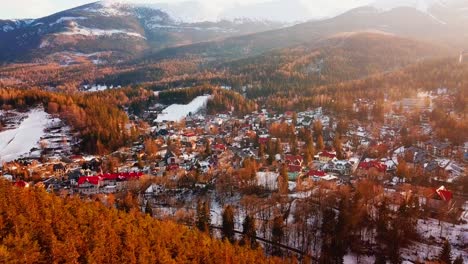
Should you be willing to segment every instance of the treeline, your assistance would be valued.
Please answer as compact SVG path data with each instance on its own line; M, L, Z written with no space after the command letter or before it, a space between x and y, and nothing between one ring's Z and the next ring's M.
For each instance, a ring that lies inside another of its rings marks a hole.
M153 67L148 67L146 68L131 69L118 73L114 74L110 74L96 80L96 83L102 84L112 85L116 86L119 85L123 86L142 83L149 82L153 82L161 79L164 73L161 69Z
M285 263L281 260L274 258L266 258L261 251L233 245L228 242L211 238L207 235L169 221L158 221L135 210L126 212L107 207L100 202L93 201L85 202L75 197L60 198L39 188L18 188L5 181L0 181L0 262L5 263Z
M121 89L113 91L84 94L73 94L55 93L34 89L25 90L5 89L0 89L0 107L4 109L27 109L41 104L47 112L51 114L57 114L81 136L81 151L96 154L102 154L116 149L131 141L136 135L136 130L126 128L129 121L126 114L119 106L125 105L137 100L142 100L152 93L143 89Z

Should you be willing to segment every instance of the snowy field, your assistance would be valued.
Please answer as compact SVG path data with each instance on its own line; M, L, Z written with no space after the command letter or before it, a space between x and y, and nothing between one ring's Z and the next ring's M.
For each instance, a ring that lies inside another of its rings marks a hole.
M38 147L40 139L44 134L44 130L48 123L49 115L41 109L33 109L28 114L26 118L20 123L18 127L8 130L0 132L0 162L7 162L16 159L25 154L28 154L33 147Z
M189 115L189 113L195 114L196 113L205 107L207 102L210 97L208 94L203 96L199 96L194 99L188 104L184 105L178 104L173 104L168 107L164 109L162 113L157 116L156 122L173 121L180 121Z
M408 248L402 250L402 254L405 259L414 261L417 260L430 260L437 257L441 250L444 239L447 239L450 243L452 247L452 255L453 259L459 255L465 256L464 257L465 262L468 262L468 251L466 247L468 244L468 224L456 225L441 221L440 225L438 220L430 218L426 220L419 219L417 228L418 232L425 243L414 243Z

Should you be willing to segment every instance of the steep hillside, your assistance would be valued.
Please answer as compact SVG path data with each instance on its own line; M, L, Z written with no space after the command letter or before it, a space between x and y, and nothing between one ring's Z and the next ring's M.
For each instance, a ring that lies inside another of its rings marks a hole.
M314 42L276 50L256 56L220 63L210 63L200 66L199 71L180 71L162 75L157 84L164 86L184 86L196 81L200 82L209 81L220 84L243 85L257 84L261 86L271 86L287 88L292 85L301 84L306 84L314 86L334 83L361 78L375 74L394 70L419 61L431 58L447 56L451 52L442 47L382 32L343 32ZM188 73L191 78L186 78Z

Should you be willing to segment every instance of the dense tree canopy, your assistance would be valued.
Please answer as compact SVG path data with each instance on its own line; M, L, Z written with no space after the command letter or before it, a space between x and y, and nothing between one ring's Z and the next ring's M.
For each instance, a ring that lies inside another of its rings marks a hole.
M93 201L85 202L77 198L60 198L41 189L31 188L18 188L5 181L0 181L0 263L7 263L282 263L280 259L266 258L261 251L233 245L228 242L210 238L208 235L168 221L159 221L137 211L126 212L106 207L102 203Z

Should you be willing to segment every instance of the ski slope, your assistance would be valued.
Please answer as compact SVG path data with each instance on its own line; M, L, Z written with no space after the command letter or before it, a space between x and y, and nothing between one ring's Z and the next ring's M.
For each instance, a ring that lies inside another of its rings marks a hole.
M44 130L48 122L49 117L48 114L41 109L34 109L29 112L27 117L23 120L19 126L13 129L0 132L0 162L8 162L16 159L25 154L28 154L33 147L38 147L40 139L44 134Z
M205 95L203 96L199 96L194 99L188 104L184 105L180 104L173 104L168 107L164 109L162 113L157 116L156 122L173 121L180 121L186 117L191 113L194 114L201 110L202 108L206 107L206 104L210 97L210 95Z

